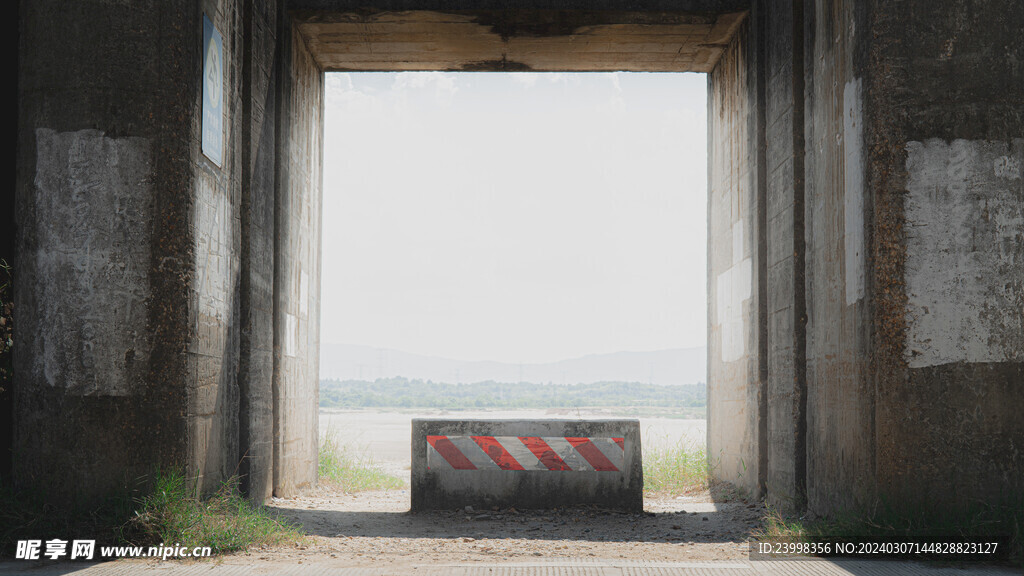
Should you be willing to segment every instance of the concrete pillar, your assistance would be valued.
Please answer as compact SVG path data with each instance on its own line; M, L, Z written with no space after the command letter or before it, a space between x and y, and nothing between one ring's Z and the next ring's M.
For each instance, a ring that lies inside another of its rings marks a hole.
M874 395L870 373L870 332L869 309L872 296L868 278L870 232L866 212L871 194L865 179L865 108L863 102L863 44L870 41L870 27L864 24L862 4L853 2L805 2L805 71L806 197L805 204L807 324L807 486L810 510L824 512L868 504L874 495Z
M279 82L279 119L275 213L275 234L274 309L274 470L273 493L278 496L289 496L316 483L318 448L320 229L322 175L323 73L311 54L302 37L288 19L284 17L280 30L281 61L285 62Z
M866 188L873 194L865 206L871 236L867 284L874 299L871 329L874 375L877 484L881 492L901 501L963 504L1020 502L1024 487L1024 268L1024 72L1023 12L1019 4L1008 0L915 2L888 0L864 15L873 40L866 50L862 89L865 125Z
M803 510L805 486L806 396L804 259L804 86L802 0L790 0L773 4L766 18L766 97L767 233L768 379L766 388L767 402L767 455L766 494L770 503L778 509L793 512Z
M732 482L752 494L759 494L763 485L763 396L764 322L762 256L763 179L759 160L762 156L763 123L759 122L757 79L757 24L748 18L740 27L709 77L709 168L708 287L709 299L708 381L709 391L708 456L714 478Z
M15 479L21 487L44 483L56 497L87 502L146 488L156 468L182 468L203 492L213 490L237 473L247 476L242 485L258 501L271 494L275 480L290 492L315 483L322 73L309 57L292 62L294 33L282 40L279 3L255 0L166 2L127 10L103 2L88 0L80 3L22 2L16 209L18 262L14 408ZM222 53L215 78L221 105L223 152L216 160L203 153L203 78L214 67L204 66L204 14L222 36ZM287 79L288 101L282 104L281 78ZM282 118L295 118L285 133L279 126ZM286 243L274 244L281 229ZM285 40L289 59L280 57Z
M254 501L262 501L272 495L274 458L273 391L275 223L275 185L277 174L277 153L278 81L283 65L278 56L278 3L270 1L244 2L243 22L244 58L242 73L242 116L243 144L241 214L241 264L240 295L241 311L239 374L239 473L242 477L242 487Z
M193 2L165 2L128 9L105 2L21 2L16 207L18 268L16 282L14 437L15 479L22 486L45 485L54 498L86 501L135 488L155 467L184 463L187 451L189 309L195 283L193 211L196 179L193 135L200 77L197 72L201 28L199 11ZM163 22L180 22L182 26L166 27Z

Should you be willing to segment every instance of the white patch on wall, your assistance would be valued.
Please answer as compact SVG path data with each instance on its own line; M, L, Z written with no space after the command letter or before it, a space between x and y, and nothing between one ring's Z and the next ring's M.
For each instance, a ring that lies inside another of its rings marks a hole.
M1009 156L1003 156L996 159L993 164L995 175L1000 178L1021 180L1021 168L1022 164L1020 159Z
M38 306L39 321L36 334L27 335L19 343L29 346L48 385L67 389L68 394L91 396L123 396L131 393L133 374L139 375L147 364L151 346L145 336L147 327L146 301L150 293L149 277L152 165L150 140L142 138L112 138L97 130L62 132L41 128L36 130L36 172L34 182L35 251L24 258L33 260L34 274L26 277Z
M864 166L862 148L863 138L862 121L861 79L855 79L846 83L844 90L844 231L845 263L845 293L847 306L853 304L864 297L865 287L864 206Z
M745 354L746 329L743 302L751 297L752 266L750 258L743 258L743 221L741 220L733 224L733 265L716 277L716 306L717 322L721 330L721 357L723 362L731 362L742 358Z
M1014 139L1012 145L1005 141L931 140L907 143L908 194L905 206L907 241L907 256L905 274L908 303L908 325L906 359L911 368L959 362L1024 361L1024 190L1019 170L1024 160L1024 139Z
M298 355L299 347L299 318L292 314L286 314L286 329L284 343L284 352L286 356L295 357Z

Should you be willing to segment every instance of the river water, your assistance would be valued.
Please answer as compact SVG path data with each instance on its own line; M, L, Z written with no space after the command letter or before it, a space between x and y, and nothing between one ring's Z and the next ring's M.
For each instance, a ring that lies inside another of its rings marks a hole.
M526 410L446 411L440 410L392 411L365 409L361 410L321 410L320 415L320 435L331 434L350 453L390 471L408 470L410 463L411 420L418 417L471 419L476 418L499 419L588 418L622 417L604 411ZM650 417L640 416L641 442L645 449L667 448L682 443L692 447L705 445L706 436L706 419L682 419L654 416Z

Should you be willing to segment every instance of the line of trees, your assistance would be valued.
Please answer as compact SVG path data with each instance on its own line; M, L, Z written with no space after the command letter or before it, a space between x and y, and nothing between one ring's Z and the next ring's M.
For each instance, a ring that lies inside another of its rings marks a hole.
M527 383L503 383L488 381L469 384L452 384L397 377L372 381L352 380L320 380L320 406L326 408L428 408L451 409L494 408L512 409L519 408L633 407L658 407L673 408L706 406L706 388L703 383L684 385L661 386L632 382L606 382L566 385Z

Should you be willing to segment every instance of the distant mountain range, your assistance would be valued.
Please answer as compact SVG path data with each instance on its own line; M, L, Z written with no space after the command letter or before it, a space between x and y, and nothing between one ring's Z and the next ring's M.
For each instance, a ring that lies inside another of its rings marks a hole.
M692 384L706 381L706 347L701 347L642 352L620 352L590 355L548 363L523 364L486 361L463 361L415 354L394 350L347 344L321 343L320 378L324 379L373 381L378 378L402 377L448 383L469 383L486 381L573 384L607 381L639 382L659 385Z

